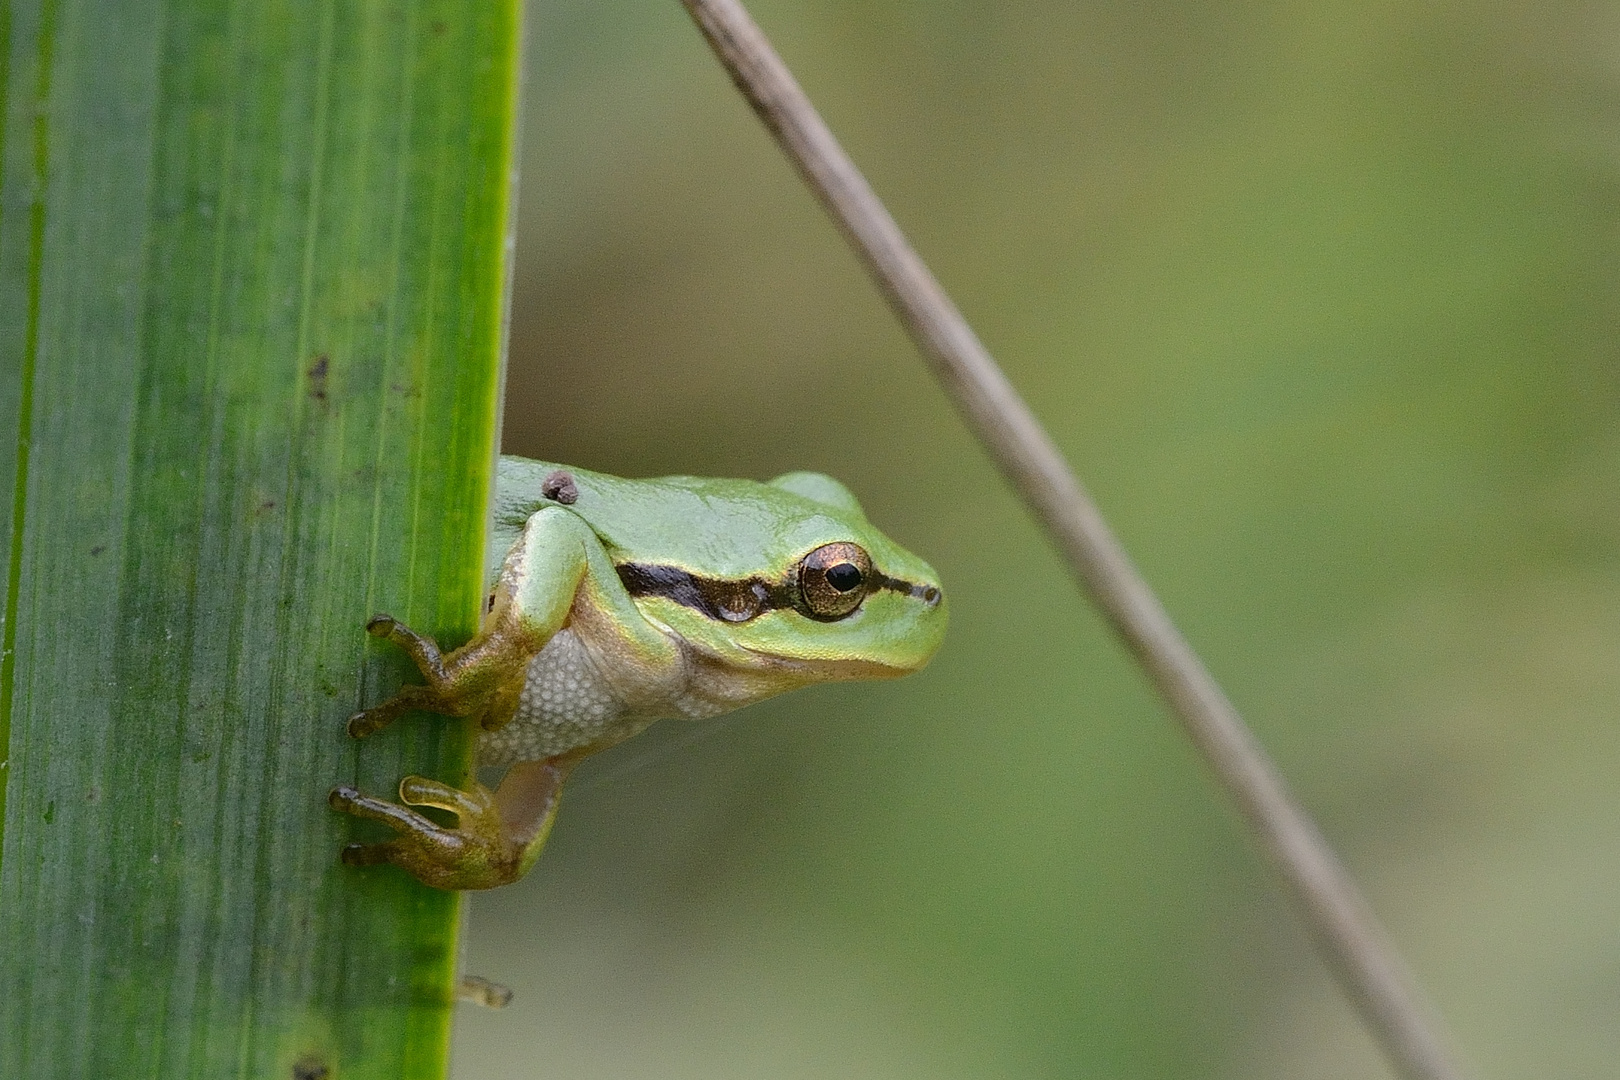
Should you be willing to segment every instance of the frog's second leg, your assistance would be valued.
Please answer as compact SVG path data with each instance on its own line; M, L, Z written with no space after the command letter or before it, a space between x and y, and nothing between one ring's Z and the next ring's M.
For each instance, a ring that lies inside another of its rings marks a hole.
M328 800L334 809L389 825L400 835L381 843L349 845L343 852L344 863L359 866L389 863L401 867L429 886L446 889L484 889L514 882L525 873L539 855L555 817L563 782L583 753L578 751L541 761L519 762L511 767L495 792L477 783L468 792L419 776L406 776L399 786L401 805L367 796L347 786L333 789ZM409 806L429 806L455 813L459 822L455 828L442 826Z
M504 563L478 634L464 646L442 655L434 639L416 632L387 614L374 615L367 623L367 632L395 643L413 659L427 682L405 687L392 699L350 716L348 732L358 738L379 731L410 710L420 709L453 716L475 716L487 730L497 728L510 719L519 702L528 663L565 622L581 582L601 545L587 525L569 511L547 507L532 515Z

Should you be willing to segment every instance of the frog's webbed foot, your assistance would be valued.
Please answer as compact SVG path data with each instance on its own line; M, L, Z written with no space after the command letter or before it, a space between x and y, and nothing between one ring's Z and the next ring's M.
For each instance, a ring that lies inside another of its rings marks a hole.
M445 889L485 889L517 880L523 866L523 844L510 834L499 813L493 793L477 783L468 792L419 776L406 776L399 786L400 804L364 795L352 787L343 786L333 789L327 798L332 809L387 824L400 834L386 842L348 845L341 854L344 864L362 866L389 863L401 867L427 885ZM457 828L444 827L411 807L428 806L450 811L459 819Z
M377 614L366 622L367 633L391 641L409 655L428 682L405 686L390 700L350 715L346 729L352 737L361 738L386 728L406 712L419 709L454 716L480 715L484 728L494 730L511 718L522 690L523 661L505 658L498 633L482 635L474 642L445 656L432 637L417 633L388 614Z
M543 846L557 808L561 786L578 755L512 765L496 793L475 782L468 791L419 776L406 776L398 787L401 804L366 796L348 785L333 789L327 798L332 809L391 826L399 835L380 843L348 845L341 856L346 865L363 866L389 863L403 868L425 884L444 889L485 889L515 881L531 866ZM423 806L449 811L457 816L458 827L444 827L412 807Z

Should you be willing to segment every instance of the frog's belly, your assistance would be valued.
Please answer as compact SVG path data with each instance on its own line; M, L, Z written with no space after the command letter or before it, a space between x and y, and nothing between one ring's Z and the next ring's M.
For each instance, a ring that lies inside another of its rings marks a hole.
M497 731L480 733L478 745L479 765L502 766L518 761L540 760L584 746L612 744L646 728L656 717L628 711L613 695L582 642L571 629L559 631L529 663L519 705L511 721Z

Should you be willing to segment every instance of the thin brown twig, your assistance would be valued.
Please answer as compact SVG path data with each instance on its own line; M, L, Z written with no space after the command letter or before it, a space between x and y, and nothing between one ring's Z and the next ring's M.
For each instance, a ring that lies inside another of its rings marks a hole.
M1075 571L1201 750L1293 890L1318 941L1354 1004L1400 1074L1410 1080L1464 1080L1439 1019L1426 1008L1414 981L1360 891L1264 750L1130 560L1060 452L856 168L739 0L682 0L736 84L848 237L979 440L1057 542Z

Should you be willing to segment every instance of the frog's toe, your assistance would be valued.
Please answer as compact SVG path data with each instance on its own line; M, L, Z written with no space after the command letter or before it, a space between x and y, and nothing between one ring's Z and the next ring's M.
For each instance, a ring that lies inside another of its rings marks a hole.
M327 801L332 809L342 812L348 812L351 805L365 798L357 789L347 785L341 785L329 790Z
M365 819L383 822L402 832L410 832L439 828L434 822L413 810L385 800L367 796L350 786L342 785L332 789L328 795L328 803L332 809Z
M367 633L375 637L387 639L406 652L430 681L441 682L446 678L443 656L434 638L416 632L392 616L385 613L377 613L368 620L365 627Z
M355 712L348 719L346 725L347 734L354 739L363 738L387 727L397 718L398 712L394 710L385 710L381 706Z
M412 684L404 687L392 698L380 704L353 714L348 718L346 730L351 737L362 738L388 727L401 716L414 709L436 709L440 704L439 696L428 686Z
M416 775L408 775L401 780L399 791L401 801L412 806L427 806L453 812L459 817L463 828L474 822L488 824L485 820L495 813L493 794L481 785L475 785L473 790L465 791L438 781Z

